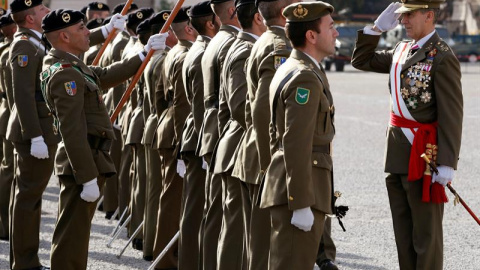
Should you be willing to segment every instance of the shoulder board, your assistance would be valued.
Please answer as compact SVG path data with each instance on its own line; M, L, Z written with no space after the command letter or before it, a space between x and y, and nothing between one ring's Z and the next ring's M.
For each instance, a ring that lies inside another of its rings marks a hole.
M20 35L18 38L18 39L23 40L28 40L28 36L26 35Z
M450 50L450 48L447 43L443 40L439 40L435 45L436 48L440 51L441 51L445 52Z
M64 69L72 67L72 65L71 64L67 64L58 62L52 65L41 73L41 80L44 81L51 77L52 76L58 71Z

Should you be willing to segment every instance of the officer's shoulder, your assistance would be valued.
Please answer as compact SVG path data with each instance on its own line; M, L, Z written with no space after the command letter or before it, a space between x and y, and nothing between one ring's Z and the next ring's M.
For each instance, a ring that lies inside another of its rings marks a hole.
M442 54L452 51L449 45L442 39L439 39L434 45L438 52Z
M83 77L81 73L75 69L73 65L69 62L64 60L60 60L50 66L42 72L42 78L49 76L52 81L54 80L56 81L58 80L63 81L72 81L73 79L81 81L83 81Z

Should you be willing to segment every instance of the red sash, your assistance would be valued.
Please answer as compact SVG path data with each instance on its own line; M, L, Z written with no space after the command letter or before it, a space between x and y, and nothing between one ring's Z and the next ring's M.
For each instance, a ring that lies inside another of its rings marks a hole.
M420 157L422 153L426 153L433 162L435 159L437 146L437 122L424 124L401 117L400 117L391 112L390 123L393 126L401 128L418 129L415 133L411 149L409 164L408 181L416 181L423 178L423 184L422 201L427 202L440 203L449 202L445 192L445 188L440 184L436 182L432 184L432 176L430 170L427 166L426 162Z

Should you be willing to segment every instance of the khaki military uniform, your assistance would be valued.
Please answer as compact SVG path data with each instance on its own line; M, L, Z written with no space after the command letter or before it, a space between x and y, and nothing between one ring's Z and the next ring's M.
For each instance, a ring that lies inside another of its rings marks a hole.
M219 242L219 256L218 265L219 269L238 269L247 268L243 261L246 256L246 252L248 248L246 240L247 225L243 218L250 219L243 214L242 195L242 188L246 192L246 187L238 178L231 175L232 170L236 159L236 151L245 130L245 104L247 89L247 83L245 79L245 71L246 61L250 54L253 44L256 40L253 36L245 32L240 32L227 53L221 76L221 87L219 95L219 110L218 114L219 130L222 130L215 154L214 173L221 175L223 183L223 210L222 227ZM246 243L245 246L237 244L241 242Z
M270 103L272 107L272 125L275 125L271 132L273 154L271 164L266 172L260 206L270 210L271 220L271 232L269 269L311 269L315 262L324 226L325 215L333 212L332 206L333 188L332 160L330 150L330 146L334 136L333 111L333 102L327 79L325 74L310 56L294 48L289 59L278 70L272 80L270 91ZM311 207L314 217L314 224L309 232L304 232L291 224L293 210L301 209ZM285 83L281 82L289 77Z
M184 97L179 96L185 93L181 72L185 57L192 44L191 42L184 40L179 40L177 44L168 53L165 59L165 82L164 89L156 89L157 92L164 91L164 96L169 105L162 113L159 120L159 125L157 129L157 145L160 157L162 169L162 192L159 205L159 213L157 223L157 234L154 249L154 257L158 256L179 229L183 180L177 173L177 156L183 128L184 121L188 113L188 103ZM156 269L176 268L178 264L178 245L172 247L157 265ZM179 110L183 110L182 114L179 115Z
M55 157L55 173L59 176L61 187L59 206L59 214L52 240L51 265L53 269L86 269L89 243L91 220L94 214L96 202L87 202L81 199L82 184L97 177L99 188L103 187L105 179L115 173L115 167L108 153L111 141L115 135L105 106L100 91L100 87L109 87L119 83L135 74L141 63L140 57L135 56L124 61L105 68L97 67L88 67L77 58L65 52L53 49L45 60L44 68L47 70L41 74L45 85L45 94L59 124L57 126L62 137L62 141Z
M283 27L275 26L269 26L266 32L255 42L246 68L248 89L246 103L246 121L245 125L246 131L240 143L235 164L232 175L245 182L247 189L243 189L244 205L244 215L249 217L249 266L253 269L266 269L268 262L268 254L270 247L270 219L268 210L260 209L256 203L259 196L261 180L270 161L269 136L270 113L268 103L270 83L276 71L289 56L291 48Z
M92 64L99 51L102 46L100 43L99 45L93 46L84 54L84 56L83 60L85 64L90 65Z
M185 162L186 170L183 181L182 203L180 227L179 250L179 269L194 269L198 268L201 261L200 254L200 245L201 235L199 235L202 220L205 201L205 187L206 173L202 166L202 158L195 154L198 142L198 136L197 127L199 131L203 118L204 107L203 100L203 75L201 67L201 60L204 52L211 38L206 36L198 35L196 40L188 52L185 58L182 69L182 78L185 90L185 99L187 100L190 112L187 117L183 128L180 151L182 160Z
M152 147L156 142L155 132L158 124L158 118L155 109L155 88L158 81L163 79L163 64L168 48L164 51L156 51L147 65L144 74L145 85L144 92L144 111L145 127L142 142L145 149L146 169L146 206L144 216L144 229L143 252L143 257L153 257L153 251L158 214L160 194L162 187L160 163L160 159L157 150Z
M221 226L222 212L222 197L221 176L213 174L212 159L212 154L217 143L220 133L218 125L218 111L220 84L220 75L227 51L233 42L239 29L229 25L222 25L218 33L213 37L202 58L202 66L204 82L204 104L205 110L203 122L199 136L198 155L203 157L209 167L206 178L206 187L209 189L205 204L204 223L203 245L202 249L203 253L203 264L205 269L215 269L217 264L217 248Z
M400 42L393 50L374 52L379 40L379 36L366 35L360 30L352 60L353 67L363 70L384 73L392 72L393 61L403 53L408 54L397 75L390 78L390 92L395 94L399 86L401 90L401 97L407 107L403 114L409 113L418 123L429 123L438 122L437 133L437 139L438 149L436 157L436 163L456 169L460 150L462 129L463 109L463 102L460 64L449 46L436 33L415 53L398 49L410 47L408 42ZM385 156L385 171L388 175L386 181L393 221L400 267L402 269L443 269L443 237L442 224L444 204L422 202L422 181L407 181L411 144L401 128L390 125L387 132L387 146ZM399 82L398 86L395 81Z
M8 240L9 236L9 206L14 172L13 151L13 144L6 139L6 134L11 108L14 105L9 103L9 100L13 101L12 76L10 66L8 60L11 41L6 40L6 42L0 46L0 92L1 96L0 107L0 134L2 142L2 149L0 149L2 160L0 166L0 239Z

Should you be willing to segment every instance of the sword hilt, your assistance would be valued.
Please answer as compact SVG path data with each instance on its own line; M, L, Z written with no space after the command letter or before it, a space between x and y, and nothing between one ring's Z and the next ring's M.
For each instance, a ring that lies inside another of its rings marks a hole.
M433 171L438 175L438 173L439 173L437 168L435 164L431 162L431 161L425 153L421 154L421 156Z

